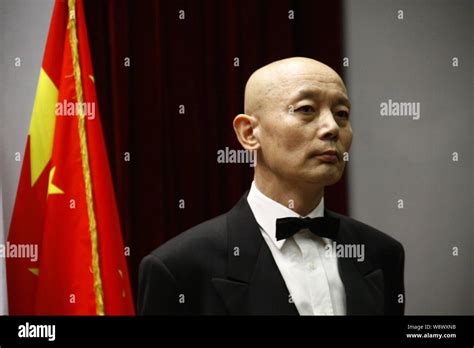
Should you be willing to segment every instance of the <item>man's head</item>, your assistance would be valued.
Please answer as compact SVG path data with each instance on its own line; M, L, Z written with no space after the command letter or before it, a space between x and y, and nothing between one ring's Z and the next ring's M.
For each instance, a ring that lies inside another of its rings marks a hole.
M333 184L341 178L344 168L343 153L349 150L352 140L352 131L349 119L350 107L346 89L342 80L333 69L315 60L301 57L294 57L277 61L260 68L251 75L245 87L245 113L234 117L234 128L238 138L244 149L257 151L257 160L256 173L261 172L267 177L270 175L280 180L300 186L315 185L322 187Z

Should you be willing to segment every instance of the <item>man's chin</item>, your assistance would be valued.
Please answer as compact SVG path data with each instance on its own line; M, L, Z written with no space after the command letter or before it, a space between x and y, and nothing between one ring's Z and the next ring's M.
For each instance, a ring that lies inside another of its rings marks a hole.
M309 184L312 184L318 186L328 186L332 185L336 183L341 179L342 175L342 171L336 170L327 170L329 171L325 171L322 173L318 173L307 177L305 181Z

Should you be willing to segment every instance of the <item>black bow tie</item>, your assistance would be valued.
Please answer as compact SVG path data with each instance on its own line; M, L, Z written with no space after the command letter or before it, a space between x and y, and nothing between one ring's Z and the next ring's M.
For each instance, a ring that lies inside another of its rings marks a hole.
M276 220L276 236L277 240L286 239L292 236L302 229L308 229L317 236L329 238L333 240L337 240L337 235L339 227L339 219L327 217L307 218L288 217L286 218L280 218Z

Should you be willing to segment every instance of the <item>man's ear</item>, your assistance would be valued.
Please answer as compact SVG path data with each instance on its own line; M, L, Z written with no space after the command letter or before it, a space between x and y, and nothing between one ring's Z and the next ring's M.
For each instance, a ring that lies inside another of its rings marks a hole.
M239 114L234 118L233 123L234 130L239 141L243 147L247 150L256 150L260 147L260 143L255 135L255 129L258 125L258 119L254 116L243 114Z

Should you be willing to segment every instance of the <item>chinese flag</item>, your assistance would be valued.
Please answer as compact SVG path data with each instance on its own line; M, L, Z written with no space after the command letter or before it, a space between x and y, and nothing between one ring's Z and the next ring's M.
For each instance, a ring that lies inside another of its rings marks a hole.
M134 310L120 226L99 114L82 0L57 0L52 17L35 99L18 190L8 238L10 254L7 260L7 281L9 301L9 313L13 315L134 315ZM37 260L32 254L26 246L36 246L38 250ZM17 255L12 250L17 246ZM23 247L24 254L18 252Z

